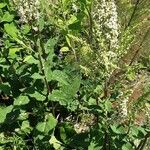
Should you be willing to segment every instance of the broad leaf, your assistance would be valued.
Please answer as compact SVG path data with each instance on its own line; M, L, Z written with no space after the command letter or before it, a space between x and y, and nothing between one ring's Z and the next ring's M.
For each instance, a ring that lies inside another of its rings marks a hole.
M29 95L29 96L34 98L38 101L43 101L47 98L46 97L45 95L40 93L36 91L34 93Z
M9 34L11 37L16 38L17 38L17 35L19 32L15 25L13 24L15 23L9 23L11 24L6 24L5 23L4 28L8 35Z
M7 4L5 3L0 3L0 9L5 7Z
M53 134L51 138L49 141L50 144L53 145L54 149L57 150L63 150L63 148L61 146L62 143L56 139L56 138Z
M15 105L19 106L20 105L24 105L28 104L30 100L29 100L28 96L19 96L19 97L15 99L14 104Z
M0 107L0 123L3 123L5 121L6 117L6 115L12 111L13 107L11 104L10 106L6 107Z
M44 134L48 134L50 131L54 129L57 124L57 118L56 120L52 114L48 114L50 115L46 116L47 118L45 122L39 122L36 127L37 130Z
M6 12L3 16L1 21L9 22L13 21L14 17L14 15L12 15L8 12Z

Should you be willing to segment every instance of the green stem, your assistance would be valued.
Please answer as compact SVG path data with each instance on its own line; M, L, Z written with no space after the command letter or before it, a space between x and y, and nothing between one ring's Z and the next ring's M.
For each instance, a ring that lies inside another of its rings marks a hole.
M47 90L47 99L48 97L48 96L51 92L51 90L49 86L48 81L46 77L46 73L45 72L43 63L42 58L42 52L45 50L41 48L43 47L41 46L42 44L41 40L39 39L40 33L36 34L38 35L34 34L36 35L34 38L35 47L38 53L38 57L40 64L40 70L43 76L44 76L44 80ZM55 117L55 107L52 101L51 105L52 103L52 112Z

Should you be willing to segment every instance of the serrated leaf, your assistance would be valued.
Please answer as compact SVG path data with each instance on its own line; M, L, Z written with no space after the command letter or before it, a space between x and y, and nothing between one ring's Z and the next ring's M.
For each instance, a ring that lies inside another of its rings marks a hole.
M21 106L19 105L24 105L28 104L30 100L29 100L28 96L19 96L19 97L15 99L14 104L14 105Z
M56 127L57 123L57 118L56 120L52 114L48 114L50 115L46 116L47 118L45 122L39 122L36 127L36 129L42 133L47 135L48 133Z

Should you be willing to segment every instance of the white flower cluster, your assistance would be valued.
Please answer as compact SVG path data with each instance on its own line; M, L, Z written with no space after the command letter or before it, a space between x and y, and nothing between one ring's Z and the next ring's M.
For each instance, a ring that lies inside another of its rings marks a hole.
M93 17L97 25L97 31L96 31L99 36L105 36L106 41L109 41L110 45L110 48L117 48L118 44L119 27L118 21L118 17L116 5L114 0L97 0L96 4L95 5L95 9L94 7L95 13L94 11Z
M128 110L127 105L129 100L129 96L125 96L123 92L121 92L119 96L120 98L118 99L122 99L120 105L120 109L119 110L120 114L119 114L122 119L125 119L128 115Z
M17 10L20 17L20 21L23 23L26 23L31 22L35 20L38 20L40 16L39 9L40 5L40 1L38 0L13 0L15 6Z
M121 105L120 103L121 109L121 116L122 118L126 118L128 114L127 104L128 102L128 98L124 98L122 101Z

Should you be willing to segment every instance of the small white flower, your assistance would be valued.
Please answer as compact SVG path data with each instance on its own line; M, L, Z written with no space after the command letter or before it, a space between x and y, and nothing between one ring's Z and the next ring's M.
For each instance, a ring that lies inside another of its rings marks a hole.
M17 10L20 17L20 21L23 23L27 23L32 21L36 21L40 18L40 14L39 10L40 6L40 1L38 0L13 0L15 6Z
M99 0L101 1L97 1L96 5L94 10L96 10L93 15L93 17L95 20L98 26L97 29L101 31L96 33L102 33L99 36L105 35L106 39L106 41L110 41L110 48L117 48L118 46L118 40L119 30L118 21L118 17L115 1L113 0ZM106 31L104 30L105 28L106 30Z

